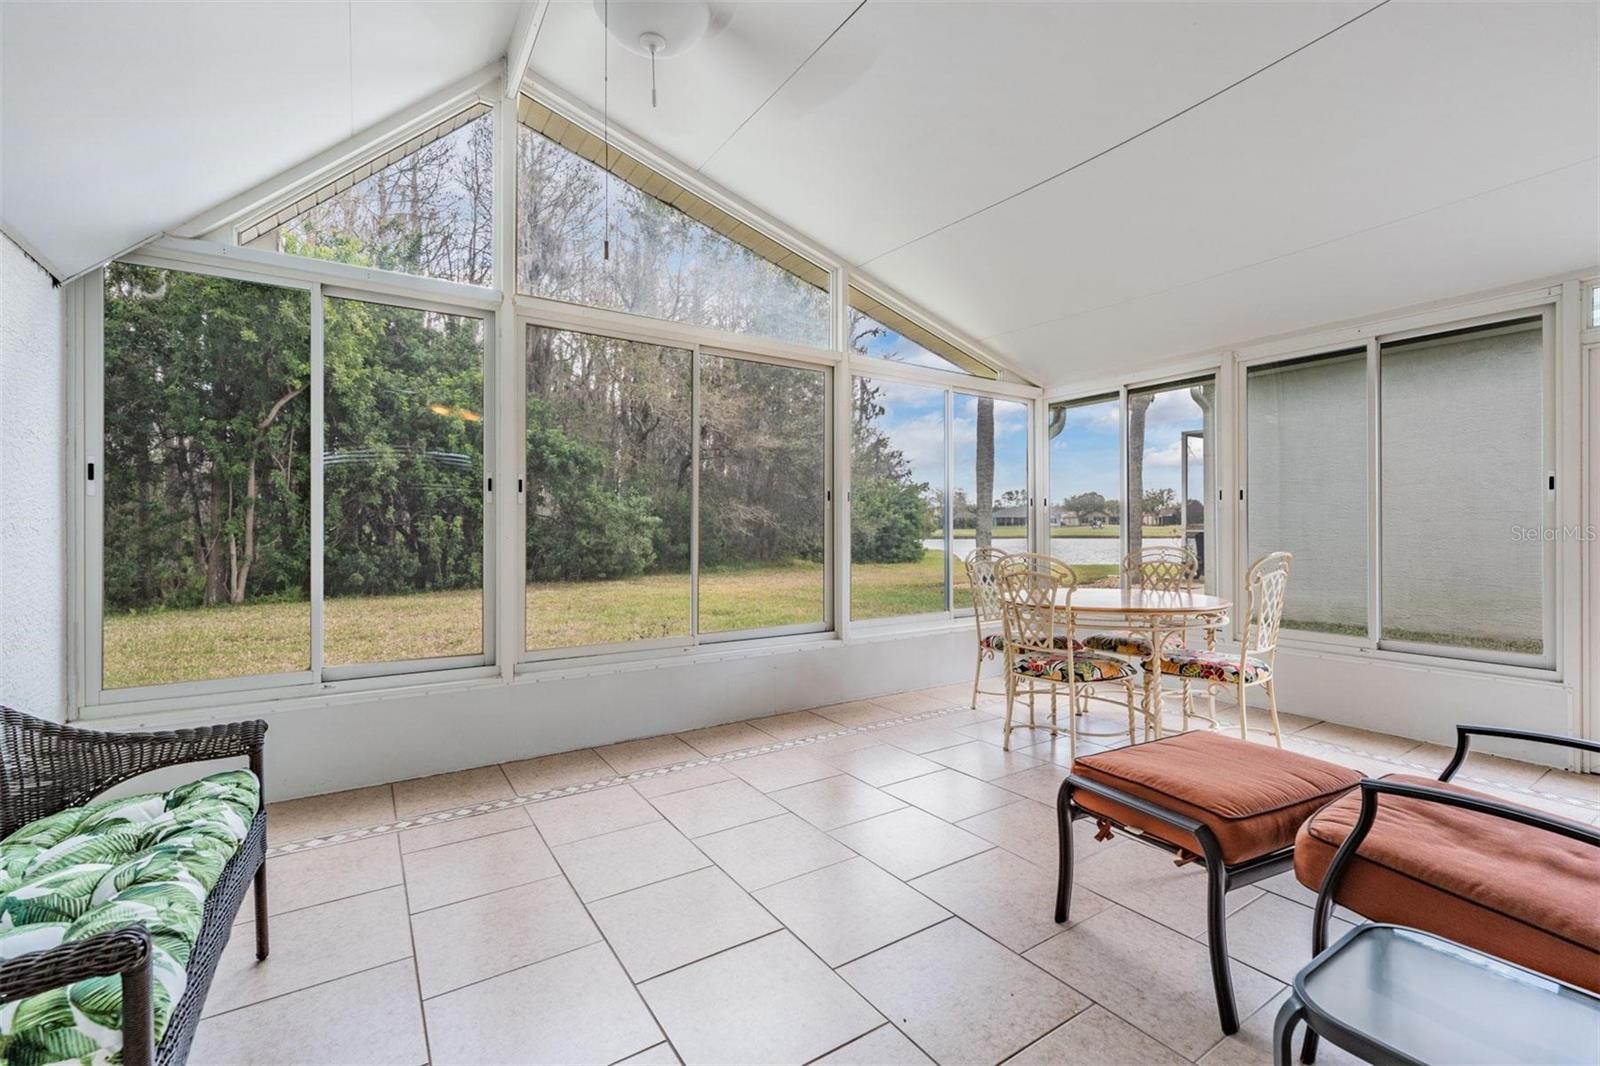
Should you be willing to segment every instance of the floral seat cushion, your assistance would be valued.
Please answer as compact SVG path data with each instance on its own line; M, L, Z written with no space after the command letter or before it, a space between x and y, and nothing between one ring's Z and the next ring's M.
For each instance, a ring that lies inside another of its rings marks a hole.
M1240 681L1240 657L1234 654L1208 650L1179 647L1165 651L1160 667L1163 673L1191 679L1237 685ZM1270 668L1266 661L1253 657L1245 659L1243 682L1249 684L1270 679Z
M1092 650L1143 658L1149 658L1151 645L1149 638L1145 635L1128 632L1108 632L1093 634L1085 638L1084 645Z
M990 651L1003 651L1006 644L1004 636L998 633L984 635L980 640L980 647ZM1065 650L1068 645L1068 638L1062 634L1052 638L1052 643L1057 649ZM1080 641L1073 641L1074 651L1081 651L1086 646Z
M1133 668L1122 660L1100 655L1074 653L1071 660L1070 668L1079 683L1119 680L1133 676ZM1065 683L1069 682L1069 661L1066 656L1050 656L1036 654L1018 657L1015 672L1020 676Z
M184 994L190 953L201 928L206 897L245 838L259 806L259 782L246 770L218 773L164 793L137 795L69 808L23 826L0 843L0 959L7 959L138 923L151 934L155 1040L159 1043L173 1008ZM0 1005L0 1062L21 1066L68 1061L116 1063L121 1051L121 978L114 976L86 980Z

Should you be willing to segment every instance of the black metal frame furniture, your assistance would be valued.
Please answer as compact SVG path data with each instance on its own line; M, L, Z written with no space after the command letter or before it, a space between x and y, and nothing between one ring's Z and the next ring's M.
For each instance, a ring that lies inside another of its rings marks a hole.
M1401 797L1479 813L1559 835L1600 848L1600 828L1586 826L1537 811L1473 795L1382 779L1365 779L1360 784L1360 808L1356 824L1335 853L1322 880L1313 915L1313 955L1320 955L1328 946L1328 932L1339 887L1360 846L1374 825L1381 795ZM1473 736L1502 738L1600 753L1600 742L1531 731L1488 726L1457 725L1457 750L1437 780L1448 783L1466 760ZM1302 1055L1303 1063L1314 1062L1318 1035L1312 1029L1307 1033Z
M243 841L205 901L202 926L191 953L184 994L172 1008L162 1040L154 1044L149 933L136 925L0 962L0 1002L11 1001L93 977L121 975L123 994L123 1064L131 1066L185 1062L210 984L245 893L254 881L256 955L265 960L269 950L265 859L266 837L265 790L260 805ZM58 725L0 706L0 838L41 817L87 802L110 787L161 767L244 756L259 782L262 778L265 722L255 721L163 732L113 733Z
M1207 873L1207 928L1211 970L1222 1032L1231 1035L1240 1029L1226 942L1226 895L1230 890L1250 885L1293 868L1293 845L1231 866L1224 861L1220 844L1209 827L1198 821L1162 808L1143 799L1070 773L1058 792L1058 817L1061 853L1055 914L1057 924L1068 921L1073 877L1072 820L1101 817L1073 803L1072 794L1078 791L1094 793L1197 839L1203 851L1196 861ZM1182 858L1188 855L1187 850L1155 837L1122 827L1124 833Z
M1290 993L1276 1015L1273 1034L1274 1066L1290 1066L1294 1030L1301 1021L1314 1033L1367 1062L1384 1066L1421 1066L1435 1062L1590 1064L1600 1055L1600 996L1440 936L1392 923L1370 923L1355 927L1296 973Z

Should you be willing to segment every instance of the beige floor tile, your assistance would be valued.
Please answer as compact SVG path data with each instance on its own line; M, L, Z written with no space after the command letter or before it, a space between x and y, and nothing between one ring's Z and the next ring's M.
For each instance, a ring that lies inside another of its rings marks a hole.
M954 822L1014 802L1014 794L954 770L947 769L884 787L887 793L948 821Z
M841 968L838 972L938 1063L996 1063L1034 1041L1089 1005L1084 998L960 920L952 919L911 936Z
M417 912L541 879L559 873L559 869L536 829L531 827L455 843L408 854L403 857L407 891L411 910Z
M673 1044L687 1063L776 1063L809 1061L881 1025L884 1018L787 932L778 932L643 983L640 989Z
M1283 736L1300 732L1320 723L1320 719L1292 713L1279 707L1279 725ZM1267 708L1251 705L1248 712L1249 729L1253 740L1257 733L1263 733L1270 737L1270 714ZM1217 719L1225 725L1233 727L1236 735L1237 721L1236 703L1219 700L1217 710ZM1205 704L1201 694L1201 690L1196 688L1195 710L1205 713Z
M844 827L832 832L835 838L903 880L908 880L992 847L987 841L957 828L919 809L907 808Z
M814 708L811 712L835 724L833 728L866 726L904 716L902 712L896 711L871 700L861 700Z
M839 775L771 793L771 798L820 829L829 830L904 807L903 802L850 776Z
M1186 1066L1187 1060L1098 1005L1092 1005L1081 1013L1008 1060L1005 1066L1054 1066L1065 1063L1137 1064L1141 1066Z
M198 1028L188 1061L198 1066L279 1066L284 1063L354 1066L427 1063L428 1053L415 977L410 961L402 960L206 1019Z
M1579 773L1553 769L1539 777L1530 787L1533 791L1552 794L1566 798L1581 800L1592 805L1600 805L1600 774Z
M992 717L982 722L959 727L958 731L969 738L986 742L998 747L1003 745L1004 739L1003 720ZM1046 731L1042 733L1028 730L1013 731L1011 747L1016 750L1027 749L1049 735ZM1017 722L1027 721L1025 706L1019 704Z
M658 820L661 814L629 786L624 784L534 803L528 807L528 813L548 844L556 846Z
M948 912L866 860L856 857L758 890L754 896L830 966L838 966L947 918Z
M706 756L712 756L771 744L775 741L772 736L751 725L741 722L737 722L676 734L679 738Z
M1479 784L1472 785L1475 791L1535 810L1551 813L1563 818L1583 823L1588 821L1598 810L1595 806L1582 800L1543 790L1537 783L1533 788L1516 788Z
M1194 864L1178 867L1168 852L1126 840L1101 852L1098 842L1082 850L1082 857L1094 856L1076 867L1075 882L1103 897L1189 936L1199 936L1206 928L1207 883L1204 871ZM1227 893L1227 908L1230 913L1260 897L1262 889L1247 885Z
M781 814L784 808L741 780L730 780L656 798L653 802L657 810L687 836L693 838Z
M1349 749L1357 753L1381 757L1400 757L1417 746L1417 741L1407 738L1390 735L1324 721L1295 732L1296 738L1334 745ZM1252 710L1251 718L1253 726L1259 716Z
M841 772L800 748L754 756L730 761L724 764L730 772L761 792L770 792L834 775Z
M600 747L595 750L619 774L625 774L688 762L692 762L705 758L700 753L673 735L651 737Z
M809 711L798 711L746 720L748 724L781 741L795 740L836 731L841 728L838 723Z
M1039 766L1039 760L1016 750L1008 752L981 741L973 740L961 745L926 753L926 758L981 780L989 781Z
M1210 1050L1197 1060L1200 1066L1260 1066L1273 1060L1273 1033L1277 1011L1288 994L1286 989L1243 1021L1239 1032L1216 1043ZM1361 1066L1364 1061L1322 1040L1316 1059L1318 1066ZM1300 1044L1305 1031L1303 1025L1296 1029L1294 1045L1297 1063ZM1216 1036L1220 1038L1222 1034L1218 1030Z
M1346 749L1296 734L1284 738L1284 748L1354 769L1367 776L1380 777L1397 772L1403 772L1406 768L1395 761L1393 757L1383 757Z
M783 815L699 838L695 843L745 889L752 891L852 857L849 849L792 814Z
M617 776L616 771L594 749L584 749L502 764L502 769L518 794L527 795L600 781Z
M384 835L343 844L280 855L267 860L269 914L273 915L401 884L403 880L398 842L394 835ZM254 917L253 887L240 907L239 916L246 920Z
M1061 783L1069 772L1068 767L1052 763L1044 763L1033 768L995 779L991 784L1053 807L1057 800Z
M801 746L803 750L815 757L830 761L835 756L871 747L881 746L873 730L864 729L813 740L807 740Z
M778 921L719 869L709 867L601 900L589 905L592 914L634 982L642 981L780 929Z
M710 865L710 859L669 823L660 821L558 847L554 854L582 900L589 902Z
M871 786L879 787L938 771L940 766L920 756L914 755L891 745L874 745L847 752L818 752L817 757Z
M968 698L940 694L937 689L923 689L897 693L890 695L873 697L871 702L888 709L898 715L907 715L967 706Z
M1121 907L1112 906L1029 951L1026 957L1125 1020L1191 1060L1206 1051L1221 1038L1207 949L1195 941ZM1249 1015L1283 987L1277 982L1237 962L1231 971L1240 1016Z
M873 736L881 743L889 744L914 754L925 755L938 750L949 748L972 742L970 737L939 720L927 721L916 721L871 731Z
M527 827L532 824L525 807L515 806L486 814L452 819L401 831L399 835L401 853L410 853L461 841Z
M649 774L632 782L632 786L641 796L650 799L723 781L736 780L720 763L673 771L665 771Z
M426 1001L425 1013L434 1066L492 1063L611 1063L657 1044L663 1037L623 970L605 944L594 944Z
M395 887L279 915L270 921L272 952L268 960L256 961L254 939L251 935L232 935L224 950L204 1007L207 1015L221 1013L409 957L412 951L404 888Z
M602 936L564 878L556 876L413 915L411 921L421 993L426 998L525 966L600 940Z
M387 824L396 820L391 785L375 786L298 799L268 803L267 822L269 843L273 845L327 836L345 830Z
M1228 950L1231 957L1287 984L1312 958L1312 908L1268 891L1254 901L1230 914L1226 928ZM1335 917L1330 924L1330 944L1352 928L1350 924ZM1204 932L1195 938L1202 943L1209 943L1209 937Z
M956 823L958 827L983 838L1054 874L1059 866L1059 830L1054 806L1019 797L1015 802ZM1087 861L1106 849L1126 841L1119 836L1108 842L1094 842L1095 824L1087 819L1080 819L1072 823L1078 862Z
M671 1048L670 1043L664 1041L654 1046L620 1061L616 1066L681 1066L681 1062Z
M932 1062L902 1033L891 1024L886 1024L815 1061L814 1066L932 1066Z
M1070 737L1064 735L1057 737L1051 737L1047 734L1031 746L1026 744L1026 737L1014 737L1013 749L1041 763L1050 763L1061 768L1064 772L1071 767L1075 757L1089 754L1102 749L1088 741L1080 739L1075 756Z
M1002 849L995 848L945 867L909 882L911 886L1015 952L1023 952L1062 931L1054 919L1056 876ZM1075 886L1070 914L1073 923L1082 922L1111 904L1080 886Z
M422 814L466 807L494 800L512 798L514 794L509 782L498 765L397 782L393 785L395 806L397 818L403 820Z

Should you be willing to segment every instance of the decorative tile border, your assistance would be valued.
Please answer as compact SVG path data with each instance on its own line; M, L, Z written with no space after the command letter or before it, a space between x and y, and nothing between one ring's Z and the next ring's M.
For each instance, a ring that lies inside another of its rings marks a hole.
M549 790L430 813L403 820L270 846L267 850L268 857L292 854L505 810L707 766L725 764L772 753L793 750L840 737L859 735L917 722L936 721L958 714L972 713L969 707L953 707L901 716L853 727L844 726L819 734L764 745ZM1574 808L1575 816L1600 815L1600 803L1468 774L1463 771L1456 779L1533 796ZM1437 777L1438 768L1313 737L1300 736L1302 740L1335 751L1387 763L1403 770ZM753 720L746 720L740 724L753 724Z

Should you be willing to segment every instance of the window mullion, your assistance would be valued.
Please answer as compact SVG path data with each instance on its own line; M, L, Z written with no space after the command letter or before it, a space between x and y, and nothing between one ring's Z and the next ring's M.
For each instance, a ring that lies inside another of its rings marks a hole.
M324 304L321 284L313 282L311 287L310 322L311 343L310 362L310 553L310 669L314 680L322 681L324 666L324 602L325 488L324 484L325 412Z
M700 491L701 469L700 453L702 406L701 379L701 348L698 344L692 349L690 375L690 530L689 557L690 639L693 644L699 644L700 625L699 608L700 574Z
M1382 524L1381 517L1382 483L1381 385L1380 346L1375 336L1368 340L1366 357L1368 437L1367 459L1368 507L1368 638L1372 647L1377 647L1382 635Z

